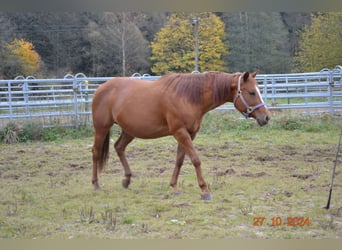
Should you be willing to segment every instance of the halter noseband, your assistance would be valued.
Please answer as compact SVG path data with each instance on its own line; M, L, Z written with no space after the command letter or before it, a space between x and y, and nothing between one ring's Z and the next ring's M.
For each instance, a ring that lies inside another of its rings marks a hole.
M262 102L258 104L253 107L248 105L248 104L245 100L242 94L241 88L240 87L241 83L241 79L243 75L244 74L241 74L238 80L238 86L237 95L234 100L234 105L237 110L236 103L239 98L240 98L246 109L246 112L242 112L240 111L246 119L249 118L252 113L256 110L266 105L264 104L266 103Z

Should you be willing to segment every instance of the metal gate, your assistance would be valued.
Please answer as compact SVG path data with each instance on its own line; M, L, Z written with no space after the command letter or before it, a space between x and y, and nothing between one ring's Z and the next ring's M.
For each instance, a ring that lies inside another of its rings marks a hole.
M18 77L13 80L0 80L0 125L8 123L9 121L24 122L28 120L40 123L45 127L59 125L78 126L84 124L88 124L91 120L91 104L93 95L97 87L112 77L88 77L81 73L74 75L69 74L60 79L36 79L32 76L26 77ZM332 70L324 69L319 72L294 74L279 74L257 75L256 79L263 96L265 102L270 110L283 109L295 109L299 112L314 113L319 113L326 112L332 115L342 113L342 66L337 66ZM135 74L131 76L146 80L156 80L160 76L155 76ZM217 108L223 110L235 109L232 104L228 103Z

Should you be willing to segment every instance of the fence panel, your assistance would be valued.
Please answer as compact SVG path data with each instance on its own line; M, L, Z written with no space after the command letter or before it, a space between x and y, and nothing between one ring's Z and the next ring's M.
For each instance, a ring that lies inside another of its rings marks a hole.
M61 79L36 79L30 76L26 78L18 77L13 80L0 80L0 123L5 124L10 121L23 122L27 120L41 123L46 127L61 124L71 126L78 126L82 124L88 124L91 120L91 106L92 98L97 87L112 77L87 77L81 73L74 75L67 75ZM337 113L342 113L342 67L338 66L332 70L325 69L319 72L295 74L287 74L257 75L256 79L258 83L265 102L270 110L283 109L296 109L300 112L312 113L323 112L327 112L333 115ZM146 80L156 80L159 76L154 76L135 74L131 77L137 77ZM234 109L233 104L228 103L217 108L226 110Z

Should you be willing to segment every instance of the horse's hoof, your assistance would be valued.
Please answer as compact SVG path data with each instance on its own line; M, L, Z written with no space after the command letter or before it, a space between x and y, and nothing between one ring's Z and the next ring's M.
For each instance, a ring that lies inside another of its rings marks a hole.
M98 183L95 183L93 184L94 190L100 190L100 185L99 187Z
M130 184L130 180L126 179L123 179L122 181L122 185L124 188L128 188L129 184Z
M174 191L172 194L175 196L179 196L183 193L180 191Z
M212 198L212 197L211 193L205 193L201 194L201 199L204 200L211 200Z

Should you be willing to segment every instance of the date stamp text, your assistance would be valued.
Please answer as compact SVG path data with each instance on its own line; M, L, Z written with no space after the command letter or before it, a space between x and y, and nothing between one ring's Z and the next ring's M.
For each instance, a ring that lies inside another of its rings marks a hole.
M308 217L285 217L287 218L279 217L273 217L269 219L268 219L265 217L254 217L253 220L253 226L259 227L262 226L282 226L284 225L290 227L298 227L309 226L310 224L310 218Z

